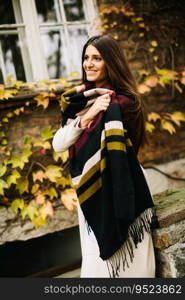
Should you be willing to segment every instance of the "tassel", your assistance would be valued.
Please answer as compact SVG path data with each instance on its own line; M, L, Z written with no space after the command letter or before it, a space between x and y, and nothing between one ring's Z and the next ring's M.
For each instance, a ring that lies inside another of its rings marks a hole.
M120 267L121 264L124 272L125 271L125 267L129 268L130 263L132 263L134 258L134 248L137 248L138 243L142 242L144 235L145 232L151 233L152 225L154 219L155 221L155 208L150 208L146 210L134 221L134 223L129 227L128 232L128 237L120 249L117 250L111 257L106 260L107 266L109 273L110 277L113 278L119 277Z

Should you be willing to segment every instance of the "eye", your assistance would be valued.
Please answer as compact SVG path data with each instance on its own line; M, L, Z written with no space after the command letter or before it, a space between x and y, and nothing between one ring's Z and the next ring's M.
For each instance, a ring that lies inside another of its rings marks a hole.
M95 60L100 61L103 59L100 57L96 57Z
M84 60L87 60L88 58L88 56L86 54L84 57Z

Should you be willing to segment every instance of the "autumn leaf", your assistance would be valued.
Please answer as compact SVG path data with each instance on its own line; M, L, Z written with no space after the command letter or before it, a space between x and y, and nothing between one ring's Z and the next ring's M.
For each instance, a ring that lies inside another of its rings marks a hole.
M39 192L35 194L35 202L38 204L43 204L45 202L46 198L44 194L40 191Z
M177 90L181 93L183 92L183 89L181 88L177 82L175 82L174 85Z
M7 169L7 167L5 165L1 164L0 165L0 177L1 177L6 173Z
M144 83L149 87L155 87L156 86L158 82L158 78L154 76L149 76L145 78L145 82Z
M41 131L41 135L44 140L47 140L52 138L54 134L55 130L56 129L52 129L51 126L45 128Z
M66 84L67 82L66 78L62 77L58 79L58 83L59 82L63 84Z
M143 94L150 91L151 90L148 86L144 84L140 84L138 87L138 92L142 94Z
M18 115L22 112L24 112L24 107L20 107L22 108L18 108L14 110L14 112L17 116Z
M16 185L16 189L18 190L21 195L25 192L29 192L29 182L27 178L26 177L22 177L20 178L19 178Z
M24 208L25 204L23 199L18 199L20 198L13 200L10 207L16 214L18 211L18 209L22 210Z
M155 127L152 123L148 122L146 122L145 125L146 131L147 131L151 133L152 133L155 128Z
M51 217L54 215L54 211L51 203L48 199L42 206L43 207L39 208L39 212L42 217L45 218L48 216L52 216Z
M177 78L177 72L173 71L174 70L164 69L160 69L157 67L155 67L157 74L160 75L159 81L160 85L164 87L166 84L170 84L172 80L178 79Z
M176 132L176 130L172 123L168 121L167 121L164 119L162 119L161 122L161 128L168 131L171 135L172 134Z
M38 214L38 210L37 207L31 204L24 206L22 210L21 211L21 215L23 219L27 216L31 219L29 220L33 220L34 217L38 216L39 212Z
M0 138L4 137L5 135L6 134L2 131L0 131Z
M64 163L68 160L69 156L69 154L68 149L67 151L61 152L57 152L53 151L53 159L58 162L58 161L61 157L63 163Z
M71 77L79 77L80 76L79 72L75 71L72 72L68 75Z
M4 195L4 189L8 188L8 186L6 182L2 179L0 179L0 195Z
M22 81L18 80L14 81L13 82L13 86L17 89L21 89L19 88L23 86L26 84Z
M63 192L62 192L61 196L61 200L64 205L69 211L73 211L76 208L78 199L77 195L75 190L71 188L72 189L67 189Z
M45 92L41 92L38 96L34 97L34 99L37 103L37 106L41 106L40 105L44 107L45 110L48 106L49 104L49 94Z
M13 156L12 156L10 160L7 161L7 164L12 164L12 167L15 168L20 167L20 169L23 169L25 164L25 163L19 156L15 155Z
M11 98L16 94L17 94L18 91L15 89L8 89L0 88L0 100L8 99Z
M44 86L46 86L50 81L47 79L43 79L45 80L41 80L37 81L36 85L39 87Z
M38 191L40 187L40 185L38 184L34 184L31 189L31 193L34 194L36 194Z
M7 183L9 188L12 184L16 184L18 179L22 176L20 174L17 170L13 170L11 176L10 174L7 178Z
M54 90L55 92L56 88L56 83L49 83L48 86L49 91L50 91Z
M151 121L157 122L156 121L161 118L159 114L154 112L152 112L148 114L148 119L149 123Z
M37 180L41 182L43 182L43 179L47 178L45 174L42 170L38 170L40 171L34 172L32 174L34 183L36 180Z
M55 188L54 187L50 187L48 188L43 191L43 195L45 195L49 196L50 199L53 200L53 198L57 198L58 196L58 194Z
M153 47L157 47L158 45L157 41L154 40L150 42L151 46Z
M185 113L178 111L174 111L176 112L170 113L167 114L173 122L179 126L180 126L180 122L182 121L183 123L185 120Z
M72 180L70 176L70 175L67 177L65 177L63 176L57 179L56 183L56 187L61 186L64 188L67 186L72 186Z
M46 224L46 218L45 218L41 216L37 216L38 217L34 217L32 220L32 224L33 223L36 229L42 226L46 226L47 222Z
M53 165L48 165L46 169L46 170L45 174L48 179L53 182L56 182L58 178L60 178L62 176L61 173L61 168L59 166Z

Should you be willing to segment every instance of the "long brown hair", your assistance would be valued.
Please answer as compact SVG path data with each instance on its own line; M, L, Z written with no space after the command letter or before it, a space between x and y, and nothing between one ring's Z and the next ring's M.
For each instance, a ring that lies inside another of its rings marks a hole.
M136 82L134 76L133 76L126 59L122 48L118 42L108 35L98 35L90 38L85 44L83 48L82 55L82 77L83 83L87 83L91 85L92 83L87 81L86 74L83 68L84 57L85 55L86 49L89 45L93 45L100 53L106 64L107 74L107 80L110 84L113 89L118 90L122 90L134 96L135 100L135 105L129 106L125 112L126 118L132 118L133 112L135 116L137 116L139 124L136 130L137 139L142 147L147 140L146 139L145 123L146 119L146 115L143 103L139 94L138 94Z

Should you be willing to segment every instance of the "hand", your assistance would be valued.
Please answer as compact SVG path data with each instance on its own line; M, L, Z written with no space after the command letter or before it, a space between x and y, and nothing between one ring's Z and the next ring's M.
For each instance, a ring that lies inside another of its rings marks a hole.
M93 88L95 89L91 89L84 92L85 97L89 97L95 95L95 94L102 95L108 93L112 94L113 92L113 91L108 89L102 88Z
M81 93L81 92L85 91L86 87L85 84L81 84L83 85L76 86L75 88L77 92L77 93Z
M81 119L80 125L82 126L80 127L84 127L90 124L88 123L93 121L91 120L101 111L106 111L110 103L111 98L109 93L107 93L105 94L100 96L96 98L94 103L93 104Z

